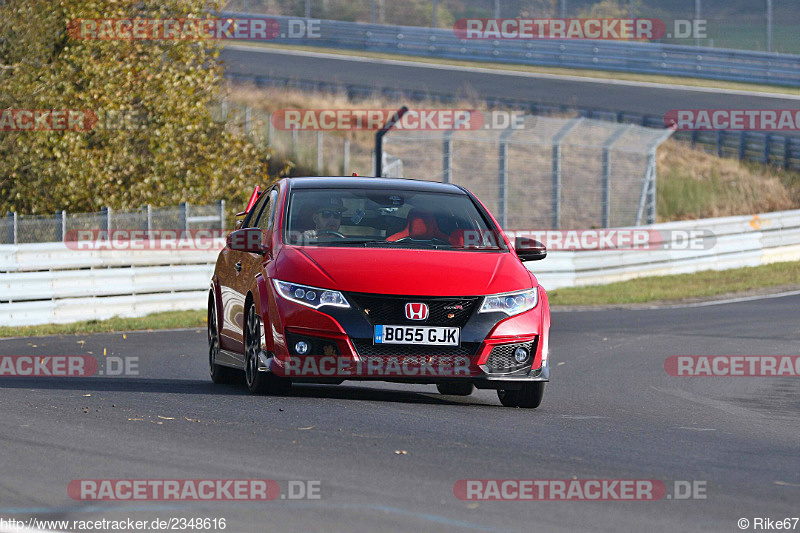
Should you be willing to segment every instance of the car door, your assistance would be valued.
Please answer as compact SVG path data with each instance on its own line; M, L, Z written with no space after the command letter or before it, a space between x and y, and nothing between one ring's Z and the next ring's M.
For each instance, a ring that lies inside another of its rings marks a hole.
M263 258L259 255L225 247L223 252L224 256L220 267L226 271L220 274L220 290L222 306L222 325L220 329L220 347L235 354L240 355L244 353L244 342L245 298L252 281L254 267ZM250 228L257 227L262 213L269 212L268 208L272 196L270 191L264 191L243 222L241 228ZM239 362L243 364L243 357Z

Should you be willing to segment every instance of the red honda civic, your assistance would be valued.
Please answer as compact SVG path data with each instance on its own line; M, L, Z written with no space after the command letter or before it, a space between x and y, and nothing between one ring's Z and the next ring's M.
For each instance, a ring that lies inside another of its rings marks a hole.
M467 396L476 388L495 389L502 405L534 408L540 405L549 376L548 349L550 314L546 292L522 262L544 259L547 250L537 241L519 237L513 246L483 204L467 190L457 185L416 180L351 177L284 178L259 194L257 188L243 216L218 257L208 299L209 374L215 383L239 380L243 371L247 387L254 393L287 394L293 382L340 383L346 380L378 380L395 382L434 384L442 394Z

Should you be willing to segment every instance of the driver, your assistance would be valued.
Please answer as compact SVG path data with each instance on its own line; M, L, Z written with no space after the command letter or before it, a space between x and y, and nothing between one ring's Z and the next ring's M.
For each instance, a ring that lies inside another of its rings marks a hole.
M308 230L303 233L303 239L308 242L316 240L318 237L333 233L338 234L341 223L342 214L345 209L340 198L331 198L320 202L315 205L312 217L314 225L314 229Z

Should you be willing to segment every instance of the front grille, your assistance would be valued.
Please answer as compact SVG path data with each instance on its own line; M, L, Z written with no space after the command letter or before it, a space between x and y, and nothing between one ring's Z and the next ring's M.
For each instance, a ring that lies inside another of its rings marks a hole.
M531 367L536 351L537 340L531 342L496 346L492 350L489 356L486 364L490 372L495 373L507 373ZM514 356L514 351L520 347L526 348L529 354L527 359L521 363L517 362Z
M356 293L348 293L346 296L350 302L354 302L362 311L372 325L411 325L463 327L470 317L479 299L478 297L444 298L396 296ZM429 316L425 321L410 320L405 317L405 303L426 303L429 307Z
M415 345L376 344L370 339L353 339L354 345L359 356L401 357L406 356L472 356L476 354L479 347L479 343L463 343L459 346L439 346Z

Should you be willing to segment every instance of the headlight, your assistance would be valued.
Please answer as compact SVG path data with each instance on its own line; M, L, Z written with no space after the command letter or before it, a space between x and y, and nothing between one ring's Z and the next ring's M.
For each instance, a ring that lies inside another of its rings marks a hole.
M486 296L479 311L480 313L493 312L503 312L510 316L516 315L534 308L538 302L538 288L523 291L496 295Z
M285 299L317 309L323 306L331 306L335 307L350 308L349 304L341 292L307 286L275 280L273 280L277 292Z

